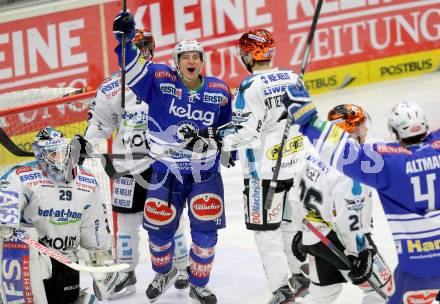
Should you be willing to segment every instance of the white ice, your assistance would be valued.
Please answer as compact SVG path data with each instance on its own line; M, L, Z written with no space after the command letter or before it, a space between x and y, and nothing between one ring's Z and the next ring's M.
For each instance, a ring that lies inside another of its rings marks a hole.
M209 286L217 294L219 304L266 304L269 300L270 294L256 247L254 243L253 234L245 229L242 207L242 185L240 167L224 170L225 193L227 228L220 231L213 270ZM440 72L431 74L398 80L389 81L313 96L322 115L326 115L327 111L335 105L345 103L354 103L360 105L369 112L371 119L369 138L380 138L390 141L391 137L387 127L387 116L394 104L404 100L412 100L418 102L426 112L432 129L440 128ZM129 297L111 301L104 301L104 303L123 304L149 303L144 293L153 276L149 259L146 233L142 230L141 237L141 256L139 265L136 270L137 280L137 293ZM384 216L380 202L376 199L374 210L374 238L381 252L392 269L396 266L397 258L390 232ZM183 304L192 303L187 291L177 291L172 287L155 303L160 304L178 303ZM349 284L345 284L344 290L337 300L336 304L356 304L361 303L361 293L357 287ZM82 287L91 286L90 274L82 274ZM307 303L307 299L301 299L300 303Z

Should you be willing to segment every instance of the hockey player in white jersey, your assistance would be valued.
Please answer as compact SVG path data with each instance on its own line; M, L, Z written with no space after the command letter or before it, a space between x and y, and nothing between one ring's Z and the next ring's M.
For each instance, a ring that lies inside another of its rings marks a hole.
M87 250L93 263L97 265L106 265L112 263L111 250L111 238L103 202L103 196L96 180L93 175L80 166L74 167L69 182L66 178L67 163L69 158L69 142L61 132L48 126L39 131L32 144L36 160L25 164L16 166L9 170L2 178L0 193L2 197L6 194L17 199L17 214L20 218L22 225L36 228L38 232L38 240L47 247L57 250L71 260L78 261L78 246ZM50 278L43 281L45 290L33 290L33 294L45 293L49 304L87 303L93 303L97 301L94 295L80 293L80 276L78 272L53 259L46 264L46 269L42 268L50 273ZM109 289L117 281L117 272L107 274L94 274L94 286L96 298L107 298ZM3 256L3 265L7 265L9 257ZM33 302L38 304L47 302L40 299ZM0 204L2 208L7 205ZM2 204L6 201L1 199ZM10 278L5 274L6 279Z
M133 158L131 153L147 154L149 149L147 138L148 128L148 105L139 100L129 87L125 87L125 112L121 115L121 98L120 75L118 74L104 80L98 90L89 112L88 127L84 135L84 139L94 146L104 139L110 138L113 132L117 130L112 142L112 153L117 154L122 154L126 155L125 159L114 159L113 163L117 172L127 172L124 176L117 178L113 181L112 206L114 214L114 229L116 237L116 257L118 263L127 263L132 267L121 273L113 294L110 298L119 298L136 292L136 277L134 271L139 259L139 228L142 223L143 213L147 192L147 188L150 181L152 159L147 157L140 158ZM173 260L178 272L176 280L174 284L177 289L183 289L188 287L188 275L186 269L188 265L188 252L183 228L185 224L181 223L174 237L176 243ZM150 60L154 53L154 38L148 30L138 29L133 40L134 44L139 48L146 60Z
M241 82L235 101L233 111L233 120L236 125L235 130L230 134L223 137L223 151L238 150L244 176L245 221L247 229L253 230L256 244L260 254L268 283L273 294L268 303L274 304L281 303L291 303L296 297L305 295L309 281L300 272L300 264L293 255L290 248L295 231L290 229L290 216L289 204L285 204L287 192L292 184L291 172L294 162L294 154L303 148L303 139L300 134L292 131L287 140L287 148L283 154L282 165L275 195L270 210L264 210L264 204L275 164L279 153L279 148L286 120L281 117L284 110L281 100L287 85L296 82L297 75L290 71L270 67L275 48L275 43L270 32L264 29L257 29L243 34L239 40L239 46L242 61L251 75ZM288 280L292 274L291 282L297 287L292 291L288 286Z
M366 282L369 278L389 296L394 292L394 285L392 273L379 254L371 236L372 210L372 188L358 182L344 175L321 160L315 149L311 144L307 144L303 157L299 158L294 168L294 186L288 198L293 202L292 210L295 217L294 221L298 231L292 244L292 250L298 259L304 261L308 252L311 284L309 289L313 304L327 304L335 302L342 289L343 283L350 281L364 290L363 304L386 303ZM361 107L351 104L345 104L334 107L329 113L327 118L349 133L362 144L366 136L368 115ZM356 267L352 269L347 268L344 264L315 234L302 224L303 217L306 219L345 253Z

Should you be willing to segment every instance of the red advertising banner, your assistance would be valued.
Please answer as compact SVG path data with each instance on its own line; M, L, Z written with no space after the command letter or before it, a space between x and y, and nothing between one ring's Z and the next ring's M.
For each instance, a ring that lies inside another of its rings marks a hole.
M222 78L232 86L238 84L247 74L238 55L237 42L242 33L254 28L267 28L273 32L277 44L274 65L298 71L301 62L307 36L316 5L316 0L133 0L128 3L129 10L133 13L138 28L147 28L152 31L156 42L155 61L173 65L171 53L174 46L180 39L189 38L200 40L205 49L205 73ZM121 8L120 1L103 4L45 15L45 18L34 17L1 24L0 34L0 92L40 86L65 86L81 84L96 87L107 73L117 70L116 57L113 52L116 43L111 30L113 19ZM311 72L359 63L440 49L440 0L324 0L307 70ZM399 67L404 74L416 71L425 72L434 70L437 60L421 59ZM394 69L379 65L378 77L393 76Z

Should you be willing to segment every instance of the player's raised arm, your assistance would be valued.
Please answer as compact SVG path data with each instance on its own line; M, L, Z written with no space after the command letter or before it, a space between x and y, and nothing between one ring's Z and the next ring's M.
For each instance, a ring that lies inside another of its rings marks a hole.
M146 56L145 52L140 50L136 43L132 40L136 38L135 22L131 13L123 12L116 16L113 25L113 30L115 37L119 42L118 46L116 47L115 51L118 56L118 60L120 67L125 66L126 78L126 85L130 87L140 99L147 101L151 100L152 81L154 77L154 65L151 61L152 56L152 52ZM122 64L122 40L124 36L125 33L126 43L125 65ZM147 49L154 49L154 41L150 33L148 34L151 38Z

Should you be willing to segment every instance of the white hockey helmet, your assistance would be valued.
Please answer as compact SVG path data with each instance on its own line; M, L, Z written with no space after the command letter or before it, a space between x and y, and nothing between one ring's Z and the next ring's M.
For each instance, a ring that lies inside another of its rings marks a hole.
M200 43L196 40L191 40L185 39L183 40L182 40L174 47L173 52L173 57L177 70L178 68L179 56L181 53L195 51L200 53L201 59L203 62L204 58L204 52L203 48Z
M395 133L399 141L419 135L422 135L428 133L429 127L425 113L422 109L417 103L410 101L404 101L394 106L389 116L388 121L388 126L391 132Z

